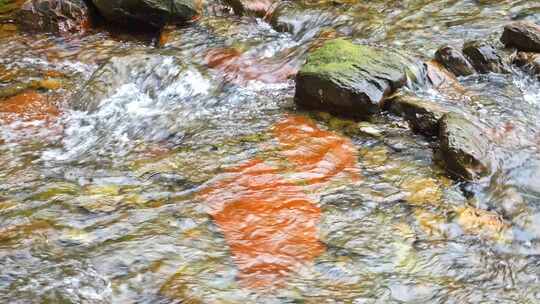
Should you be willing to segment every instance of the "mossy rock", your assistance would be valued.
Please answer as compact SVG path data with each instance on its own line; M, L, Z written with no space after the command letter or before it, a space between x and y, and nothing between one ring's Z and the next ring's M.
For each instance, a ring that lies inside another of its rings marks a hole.
M423 65L409 56L393 50L355 44L345 39L335 39L327 42L321 47L310 53L306 63L297 74L295 100L298 105L310 109L322 110L349 116L367 116L380 111L379 104L384 98L406 84L412 78L419 78L421 73L425 73Z

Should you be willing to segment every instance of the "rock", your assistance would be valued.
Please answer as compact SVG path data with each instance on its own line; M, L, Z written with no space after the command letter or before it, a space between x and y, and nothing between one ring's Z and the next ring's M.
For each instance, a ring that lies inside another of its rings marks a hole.
M390 111L395 114L401 116L406 120L407 120L413 131L428 136L437 136L439 133L439 121L444 115L451 112L450 110L434 102L420 98L411 94L399 93L394 96L383 103L385 109Z
M277 31L291 33L295 40L307 41L317 36L325 29L331 29L337 32L350 18L345 15L341 15L337 14L331 10L323 10L307 7L296 2L284 1L279 3L268 17L268 21L273 28Z
M156 28L160 28L167 23L184 23L193 19L198 15L197 8L198 0L91 0L104 18L111 22L124 25L139 24L146 24Z
M301 68L296 78L296 86L295 103L306 108L323 110L338 114L353 116L366 116L380 111L379 104L384 98L406 84L409 79L415 77L425 70L422 64L411 58L392 50L363 45L358 45L344 39L336 39L325 42L322 47L311 52L308 56L306 64Z
M442 159L449 174L455 177L471 180L489 173L490 162L488 157L489 145L485 132L477 125L465 118L459 115L450 113L443 116L440 121L439 131L440 149Z
M512 47L516 48L521 51L536 52L540 52L540 26L532 22L520 21L511 23L505 26L501 39L501 42L507 47Z
M225 0L226 3L231 6L236 14L241 16L246 15L253 15L259 17L263 17L270 11L273 6L274 0Z
M540 80L540 54L523 52L519 52L512 58L512 63L533 75L537 77L538 80Z
M84 33L91 24L89 8L83 0L28 0L22 6L17 16L17 20L20 28L26 31L37 32L51 32L57 34L69 34L67 33L77 34Z
M510 226L499 214L481 209L468 206L456 208L456 218L457 222L466 234L473 234L495 239L503 239L505 232Z
M436 51L435 56L435 60L442 65L456 76L468 76L474 74L474 69L469 62L461 52L450 46L443 46Z
M76 110L91 111L95 111L103 100L110 97L114 94L123 86L129 84L134 84L142 92L154 99L160 91L178 79L179 75L183 70L183 66L178 58L157 53L149 53L140 51L136 51L122 56L112 57L104 64L94 72L89 81L85 84L80 93L76 95L73 101L73 105Z
M463 48L463 52L467 57L471 63L478 73L485 74L490 72L497 73L508 73L508 70L505 65L502 58L491 44L483 41L471 41L466 43Z

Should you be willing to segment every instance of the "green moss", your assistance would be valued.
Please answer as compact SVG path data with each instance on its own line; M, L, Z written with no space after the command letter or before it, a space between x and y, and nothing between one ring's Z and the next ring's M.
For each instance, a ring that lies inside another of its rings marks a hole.
M301 71L303 73L353 73L357 72L359 67L365 68L373 66L374 64L384 62L392 64L399 64L398 60L388 52L369 46L355 44L348 40L342 38L329 41L320 48L311 53L306 64Z

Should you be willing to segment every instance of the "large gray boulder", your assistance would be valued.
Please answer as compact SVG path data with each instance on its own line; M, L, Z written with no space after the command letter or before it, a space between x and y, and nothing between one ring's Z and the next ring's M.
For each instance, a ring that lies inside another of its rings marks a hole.
M521 51L532 52L540 52L540 26L536 25L535 23L523 21L511 23L505 26L501 40L503 44L508 47L513 47Z
M425 73L423 64L410 57L392 50L364 45L358 45L344 39L336 39L327 42L322 46L309 54L306 63L297 74L295 101L298 105L310 109L316 109L349 116L365 116L380 112L380 102L387 96L406 84L408 80L415 78L421 73Z
M168 23L183 23L192 20L198 15L197 8L197 0L92 0L95 5L103 17L105 17L108 21L124 25L129 25L134 23L143 24L147 24L153 27L159 28Z
M454 177L469 180L473 180L489 173L490 169L489 142L483 128L460 115L451 113L445 115L441 118L439 127L440 153L445 166L448 173Z
M185 69L181 62L177 57L165 55L158 53L149 53L142 51L135 51L122 56L112 57L98 69L75 97L72 103L73 107L77 110L92 112L96 110L105 99L109 98L119 91L123 86L128 84L135 85L138 90L146 94L151 98L155 98L163 90L179 79L180 73Z
M91 24L89 8L83 0L27 0L21 7L17 15L17 21L20 28L26 31L35 32L49 32L57 34L75 34L84 33Z

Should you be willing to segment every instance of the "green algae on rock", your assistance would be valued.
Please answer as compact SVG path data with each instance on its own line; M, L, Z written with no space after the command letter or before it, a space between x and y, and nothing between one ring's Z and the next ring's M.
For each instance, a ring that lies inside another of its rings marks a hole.
M408 80L422 77L418 76L425 71L422 64L408 56L393 50L355 44L345 39L337 39L326 42L323 46L309 54L307 61L297 75L295 100L297 104L306 108L323 110L349 116L367 116L380 111L379 104L385 97L406 84Z

